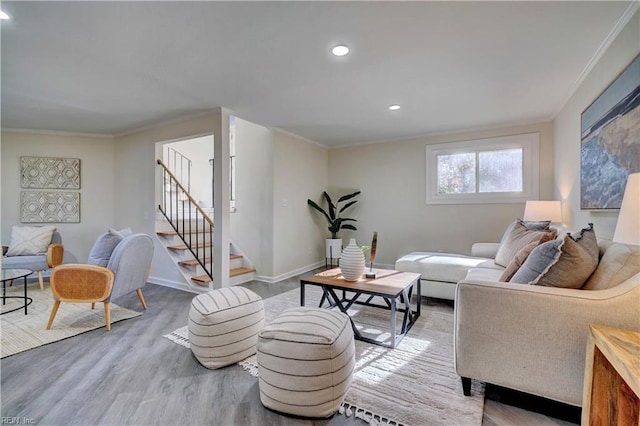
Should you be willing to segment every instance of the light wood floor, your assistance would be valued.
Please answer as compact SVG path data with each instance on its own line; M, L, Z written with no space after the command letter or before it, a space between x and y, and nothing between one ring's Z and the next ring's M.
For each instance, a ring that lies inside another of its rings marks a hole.
M5 358L0 361L0 404L2 417L18 417L22 421L30 418L38 425L317 425L363 425L362 421L338 415L323 421L312 421L282 416L266 409L260 404L257 381L236 365L219 370L208 370L198 364L191 352L160 336L185 325L190 302L194 294L154 285L146 285L144 292L149 309L140 317L113 324L110 333L103 328ZM570 423L486 399L483 425L561 425ZM300 283L296 277L276 284L253 282L245 285L265 298L293 289ZM121 306L141 311L137 296L133 293L113 301ZM423 304L443 302L423 300ZM30 291L40 291L35 287L31 284Z

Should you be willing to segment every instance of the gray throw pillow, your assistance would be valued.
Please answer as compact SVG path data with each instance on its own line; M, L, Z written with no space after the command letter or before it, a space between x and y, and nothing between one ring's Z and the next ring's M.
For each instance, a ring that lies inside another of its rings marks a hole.
M528 228L523 221L518 220L514 225L510 232L500 246L495 258L495 263L506 268L519 251L527 245L534 242L540 243L554 239L556 235L556 231L552 229L538 230L533 230Z
M534 249L523 264L509 282L568 288L581 288L598 265L599 253L597 239L593 230L593 224L589 223L589 226L574 234L568 234L561 238L544 243Z
M120 232L110 228L107 232L98 237L88 256L88 264L102 266L106 267L113 251L123 238L123 236Z

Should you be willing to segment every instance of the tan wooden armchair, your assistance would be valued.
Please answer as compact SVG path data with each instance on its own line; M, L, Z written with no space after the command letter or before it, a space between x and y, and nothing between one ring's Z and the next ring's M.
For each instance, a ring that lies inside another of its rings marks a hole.
M91 303L92 310L97 302L104 302L104 306L106 329L108 332L111 327L110 314L110 297L112 292L115 275L109 268L99 266L82 264L65 264L57 267L52 270L50 278L50 284L55 300L46 329L51 329L52 324L58 310L61 302L74 303Z

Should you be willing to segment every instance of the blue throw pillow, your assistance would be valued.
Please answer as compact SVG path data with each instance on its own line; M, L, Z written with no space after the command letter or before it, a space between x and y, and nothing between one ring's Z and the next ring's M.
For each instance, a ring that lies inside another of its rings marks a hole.
M88 257L88 264L96 265L106 267L115 248L120 242L124 238L121 232L115 230L110 228L107 232L99 236L91 250Z

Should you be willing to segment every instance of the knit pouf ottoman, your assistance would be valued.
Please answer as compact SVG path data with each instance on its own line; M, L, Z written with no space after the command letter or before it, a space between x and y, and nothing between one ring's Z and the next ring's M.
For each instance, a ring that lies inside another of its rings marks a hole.
M352 326L347 315L326 309L300 307L285 310L264 327L259 335L257 347L260 398L264 406L275 411L298 416L322 418L331 416L337 411L346 394L350 384L355 364L355 350Z
M211 291L194 297L191 304L188 321L189 339L191 350L200 363L207 368L214 369L223 367L245 359L255 353L258 335L264 324L264 309L262 299L255 293L243 287L235 286Z

